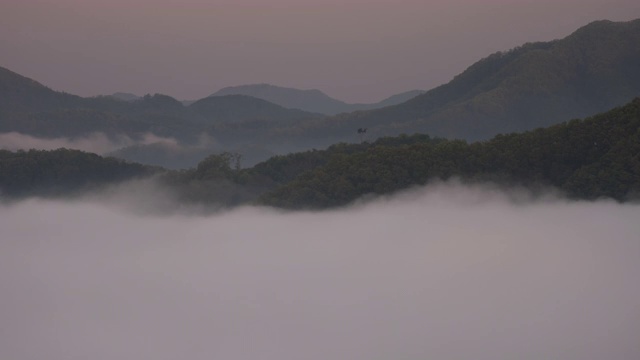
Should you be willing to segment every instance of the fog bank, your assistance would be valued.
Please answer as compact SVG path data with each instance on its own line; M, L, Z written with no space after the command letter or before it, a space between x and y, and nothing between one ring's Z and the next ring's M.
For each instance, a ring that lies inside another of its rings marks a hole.
M72 138L41 138L16 132L11 132L7 133L0 133L0 149L13 151L34 149L39 150L54 150L60 148L75 149L98 154L103 155L121 148L136 145L161 144L168 146L178 147L177 140L170 138L165 138L149 133L142 136L137 140L125 135L109 136L103 133L98 132L83 136Z
M63 202L32 200L0 208L0 351L1 359L189 360L210 359L298 359L321 360L356 359L640 359L640 285L640 206L609 203L568 203L555 200L530 202L485 189L445 185L364 204L340 211L285 214L263 208L243 208L211 216L138 216L114 206L87 201Z

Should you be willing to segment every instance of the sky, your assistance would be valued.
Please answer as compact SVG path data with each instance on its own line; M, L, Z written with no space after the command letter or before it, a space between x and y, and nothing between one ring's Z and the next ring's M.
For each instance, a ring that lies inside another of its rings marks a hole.
M149 191L149 186L125 187L101 200L48 201L31 199L9 205L0 203L0 359L71 359L118 360L301 359L313 360L458 359L527 360L640 359L640 288L638 284L640 244L640 206L607 202L564 202L551 197L529 202L524 194L504 193L492 187L464 187L452 183L436 185L336 211L286 213L248 207L217 214L152 214L121 201L141 201L145 188L150 200L158 202L162 196Z
M497 51L504 51L530 41L547 41L564 37L589 22L603 19L622 21L640 18L640 3L636 0L386 0L270 0L2 0L0 11L0 66L36 80L56 90L84 96L128 92L140 95L162 93L184 100L202 98L226 86L261 83L305 89L319 89L331 96L349 102L374 102L396 93L416 89L427 90L446 82L476 61Z

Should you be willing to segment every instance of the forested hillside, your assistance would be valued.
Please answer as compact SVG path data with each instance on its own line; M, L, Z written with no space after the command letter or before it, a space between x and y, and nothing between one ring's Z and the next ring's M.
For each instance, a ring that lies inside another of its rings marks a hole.
M158 175L158 181L185 203L232 205L255 203L293 209L307 208L318 209L345 205L364 195L389 193L438 180L457 178L464 182L497 184L503 186L521 186L532 189L556 188L571 198L583 199L610 198L622 201L640 198L640 97L627 105L596 116L521 133L499 135L488 141L469 143L463 140L450 140L422 135L386 137L371 143L333 145L326 150L314 150L275 157L247 169L240 168L241 155L227 152L210 155L193 169L174 171L152 168L73 150L0 152L0 187L3 198L37 195L46 196L74 193L86 188L154 174Z
M640 196L640 98L624 106L596 116L521 133L499 135L488 141L469 143L463 140L449 140L421 135L386 137L371 143L349 144L343 143L334 145L325 150L314 150L282 156L276 156L249 169L240 169L235 166L237 155L227 153L212 155L192 170L171 173L165 179L170 186L182 193L183 199L196 202L221 201L232 205L258 200L262 204L293 209L308 208L316 209L345 205L364 195L382 195L437 180L459 179L464 182L497 184L503 186L521 186L532 189L558 189L568 197L583 199L610 198L622 201Z
M585 26L563 39L549 42L528 43L508 51L495 53L477 62L449 82L401 104L377 110L343 114L325 121L308 124L307 132L331 137L336 141L352 141L351 131L367 126L370 138L407 133L419 132L449 138L459 138L469 140L484 140L501 133L521 131L552 125L568 119L586 117L624 104L640 94L640 20L626 22L598 21Z
M160 170L143 165L127 163L115 158L104 158L95 154L75 150L60 149L51 151L42 151L36 150L12 152L0 149L0 198L8 199L29 196L66 196L100 186L151 175Z
M292 181L261 197L262 203L279 207L294 208L320 208L344 205L366 194L386 194L412 186L427 184L430 180L458 178L466 182L490 182L508 186L551 187L560 189L570 197L585 199L607 197L622 201L640 196L640 99L635 99L632 103L603 114L582 120L574 120L547 128L517 134L499 135L488 141L471 143L460 140L443 140L393 146L382 145L367 147L360 151L333 154L325 164L303 173Z
M366 103L351 104L332 98L321 91L316 89L308 90L303 90L283 87L267 84L253 84L251 85L234 86L224 88L209 96L213 97L229 95L246 95L262 99L287 108L304 110L305 111L330 115L361 110L366 110L375 109L402 103L425 92L418 90L407 91L399 94L396 94L376 103L364 104Z

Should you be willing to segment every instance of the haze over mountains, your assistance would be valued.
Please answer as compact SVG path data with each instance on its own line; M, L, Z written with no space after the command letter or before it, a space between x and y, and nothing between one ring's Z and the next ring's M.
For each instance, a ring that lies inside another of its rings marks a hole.
M339 113L374 109L399 104L426 92L421 90L413 90L393 95L376 103L364 104L349 104L343 101L332 98L317 89L311 90L303 90L283 87L267 84L254 84L229 87L223 88L208 97L214 97L230 95L245 95L268 101L272 103L286 108L303 110L303 111L327 115L334 115ZM138 100L142 97L131 93L122 92L118 92L109 96L126 101L133 101ZM193 104L196 100L183 100L182 103L186 106Z
M593 117L517 134L499 135L488 141L469 144L460 140L449 140L422 135L386 137L371 143L333 145L326 150L315 150L274 157L245 170L240 167L241 155L231 153L211 154L190 170L174 171L123 162L73 150L13 152L0 150L0 193L11 199L33 196L54 197L82 194L85 190L142 178L172 194L180 204L197 204L210 208L255 204L294 209L322 209L347 205L365 196L386 195L415 186L446 180L457 179L466 183L493 183L505 188L524 187L534 195L538 192L556 191L568 198L593 200L603 197L623 201L638 201L640 195L640 97L627 105Z
M325 124L318 125L318 131L325 130L336 134L343 133L347 126L353 128L368 127L374 136L418 132L450 138L461 138L469 140L486 139L499 133L528 130L538 127L548 126L567 119L584 117L625 103L640 93L640 20L625 22L597 21L581 28L563 39L550 42L529 43L508 51L493 54L479 61L449 82L402 104L377 110L340 116Z
M223 88L210 96L217 96L238 94L251 96L269 101L284 107L329 115L360 110L366 110L399 104L424 93L422 90L413 90L394 95L376 103L368 104L349 104L339 100L330 97L319 90L315 89L311 90L303 90L281 87L268 84L256 84L252 85L246 85Z
M272 155L328 146L338 142L372 141L381 136L418 133L425 133L435 136L473 140L487 139L499 133L528 130L598 113L626 103L640 93L640 20L625 22L597 21L581 28L563 39L550 42L529 43L508 51L493 54L475 63L448 83L399 104L373 110L364 110L327 117L314 113L291 109L249 96L217 96L205 98L187 106L166 95L148 95L139 99L124 101L109 97L84 98L55 91L6 69L0 69L0 132L21 134L42 138L80 138L101 133L112 139L126 138L125 143L134 147L113 154L129 159L170 167L191 167L211 152L227 150L249 154L244 165L249 166ZM319 91L302 91L264 85L225 89L217 94L242 91L271 98L292 107L314 97L337 105ZM142 143L150 135L168 140L152 145ZM368 129L364 137L358 136L356 129Z

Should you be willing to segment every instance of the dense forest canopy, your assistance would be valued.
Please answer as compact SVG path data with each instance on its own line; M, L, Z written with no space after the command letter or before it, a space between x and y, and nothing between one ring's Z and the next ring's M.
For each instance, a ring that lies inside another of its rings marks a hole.
M582 120L574 120L547 128L520 133L499 135L488 141L469 143L462 140L431 141L397 146L372 146L363 151L338 154L332 157L323 165L303 173L292 181L262 197L262 203L278 206L296 208L315 207L320 208L347 204L365 194L385 194L416 185L423 185L436 179L445 180L455 177L467 182L491 182L503 185L519 185L529 187L552 187L560 189L570 197L585 199L605 197L622 201L640 196L640 99L635 99L632 103L603 114Z
M139 164L127 163L119 159L102 157L95 154L61 148L61 149L49 151L35 150L12 152L0 149L0 198L17 198L25 196L66 196L70 194L80 193L84 190L92 189L126 180L149 176L161 170Z

